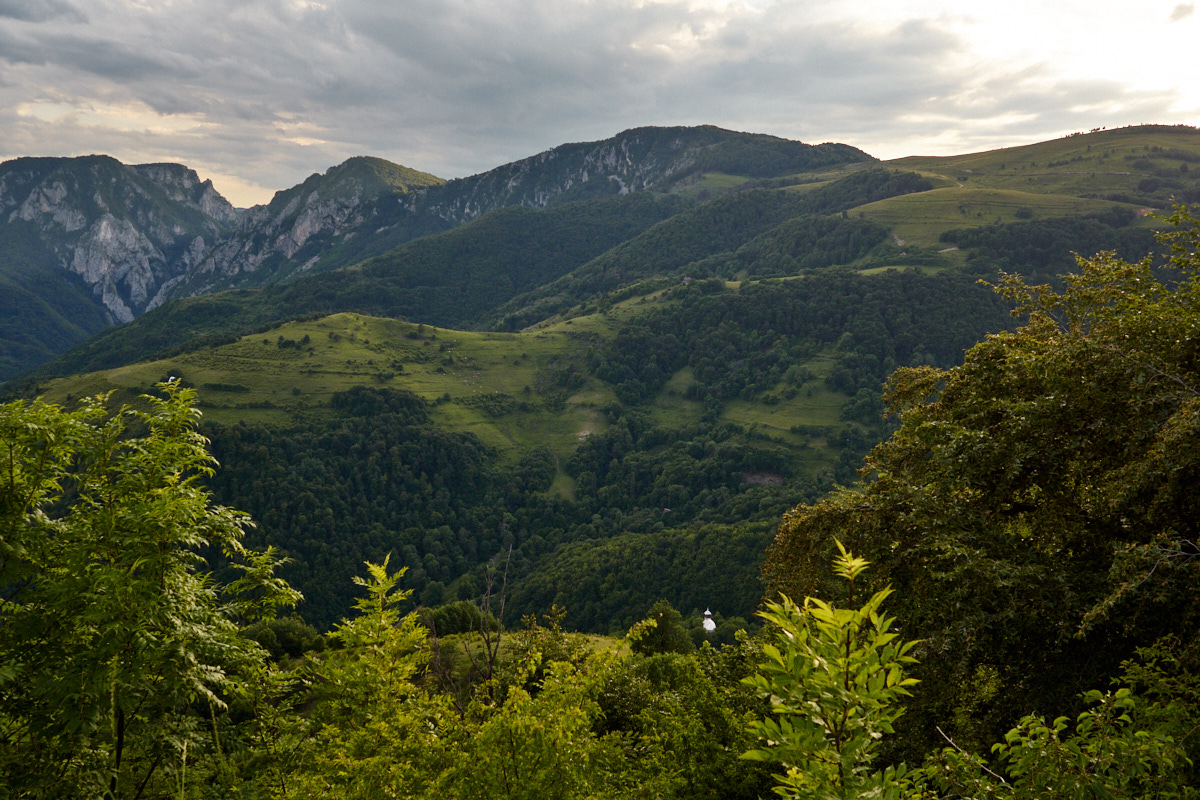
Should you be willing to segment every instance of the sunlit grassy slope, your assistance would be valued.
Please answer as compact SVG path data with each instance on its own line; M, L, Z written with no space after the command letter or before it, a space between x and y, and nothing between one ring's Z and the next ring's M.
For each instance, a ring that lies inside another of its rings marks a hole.
M657 292L628 299L608 310L550 322L534 330L518 333L462 332L350 313L290 323L263 333L245 336L233 343L170 358L52 381L45 389L44 399L56 403L111 390L126 400L168 377L180 377L197 389L203 418L225 425L239 421L285 425L308 416L329 414L332 394L360 385L393 387L412 391L431 403L433 420L448 430L471 432L509 461L532 447L548 447L562 462L586 436L608 427L603 408L617 399L610 385L586 374L587 349L615 333L623 321L663 301ZM764 441L794 449L799 467L817 469L832 463L834 457L788 430L792 425L836 425L838 408L846 398L814 385L792 400L769 406L741 401L729 405L724 418L756 430ZM682 398L691 375L687 368L672 378L648 410L658 424L674 428L698 417L700 405ZM563 393L558 378L570 371L585 376L582 384ZM569 494L572 484L561 471L555 489ZM828 372L820 357L809 364L815 376Z
M579 437L601 425L595 407L612 399L611 391L594 381L565 402L561 410L547 408L546 376L579 363L587 347L575 335L554 330L517 334L461 332L344 312L314 321L288 323L265 333L245 336L233 344L183 355L169 360L143 363L53 382L47 389L47 400L61 400L107 390L143 390L169 375L180 376L197 389L204 417L223 424L241 420L281 424L299 413L324 413L333 394L360 385L401 387L435 403L433 417L450 429L469 431L504 453L536 441L560 453L568 452ZM499 394L507 412L498 416L485 405L487 395Z
M1152 203L1124 202L1116 198L1135 200L1146 193L1146 181L1190 183L1200 164L1200 131L1189 127L1141 126L1080 134L1031 145L949 157L912 156L884 162L887 167L916 171L936 183L934 191L899 197L863 206L854 210L891 227L898 237L917 246L935 246L939 232L953 228L1017 221L1016 210L1027 208L1036 218L1091 213L1118 205L1139 209L1142 225L1159 225L1150 212L1170 207L1172 193L1159 191Z
M1158 214L1180 200L1171 190L1176 184L1181 192L1195 184L1196 171L1200 171L1200 131L1184 126L1143 126L1075 135L1031 145L949 157L914 156L882 162L888 168L917 172L932 182L933 190L899 196L853 208L850 212L892 228L890 244L927 253L941 252L941 258L925 264L939 269L963 264L964 256L940 241L940 234L952 229L1103 212L1117 205L1136 211L1140 227L1162 227ZM781 185L794 180L788 191L808 192L865 165L854 163L826 173L799 174L775 182ZM689 189L726 190L748 182L735 176L712 174L701 179ZM879 268L874 257L859 265L869 270Z
M1036 218L1053 217L1101 212L1119 204L1112 201L1002 189L992 189L959 185L888 199L858 207L854 211L891 228L898 244L931 248L943 248L938 236L948 229L973 227L994 223L1009 223L1021 221L1016 212L1025 208Z
M890 167L938 175L958 182L996 189L1009 189L1051 194L1087 195L1124 189L1155 171L1138 162L1144 159L1177 168L1185 161L1177 156L1181 153L1200 158L1200 131L1188 127L1138 126L1071 136L1030 145L948 157L911 156L884 162Z
M882 162L888 168L919 173L934 183L931 191L903 195L853 208L850 212L891 227L895 246L943 252L945 267L963 263L962 255L940 242L940 234L952 229L1103 212L1117 205L1137 211L1139 227L1162 227L1158 214L1182 199L1171 191L1174 183L1181 191L1194 185L1200 166L1200 131L1186 126L1139 126L1110 130L1098 130L1031 145L946 157L913 156ZM773 181L795 192L808 192L869 165L851 163L823 173L804 173ZM753 183L742 177L712 173L687 187L687 191L725 190Z

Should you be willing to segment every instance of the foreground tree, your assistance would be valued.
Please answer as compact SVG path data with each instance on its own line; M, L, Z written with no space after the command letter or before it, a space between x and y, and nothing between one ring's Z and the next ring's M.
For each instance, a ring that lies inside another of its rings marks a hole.
M968 796L982 800L1045 800L1049 798L1079 799L1136 797L1163 800L1200 797L1200 791L1187 784L1187 760L1182 748L1167 736L1135 725L1139 702L1128 688L1108 693L1093 690L1084 694L1084 699L1095 708L1080 713L1074 723L1066 716L1049 721L1037 715L1026 716L991 749L1002 772L990 768L982 757L950 747L932 755L919 776L942 796Z
M829 603L809 596L801 607L785 596L779 603L770 602L760 616L774 625L775 643L762 647L767 660L745 682L770 701L773 716L753 723L750 727L766 745L746 753L744 758L782 762L787 771L778 778L777 794L790 800L874 797L901 797L910 789L904 768L875 769L873 763L884 735L894 733L893 725L904 711L900 703L916 680L905 676L905 670L916 661L908 654L918 642L902 640L891 628L894 621L882 615L882 604L892 592L888 588L875 593L860 609L853 608L855 581L869 565L865 559L855 557L838 542L839 555L834 559L834 573L847 582L850 608L838 608Z
M862 489L843 490L817 505L798 507L788 515L763 567L773 592L818 593L835 537L880 564L879 577L897 588L896 615L905 629L927 632L918 675L947 691L919 695L909 719L923 729L909 740L912 759L939 740L934 726L947 726L959 742L982 750L1024 714L1078 709L1081 693L1105 682L1134 650L1172 632L1190 640L1200 628L1200 318L1200 230L1191 218L1179 212L1164 240L1173 250L1169 265L1157 268L1150 259L1130 264L1105 253L1079 262L1080 274L1067 276L1062 292L1006 276L998 288L1029 321L1015 332L994 335L969 350L962 367L901 369L889 381L888 402L901 421L899 430L867 458Z
M297 600L298 595L273 575L273 555L248 553L240 543L248 518L232 510L212 505L201 483L214 464L197 432L193 393L172 383L159 385L164 396L143 398L149 410L107 410L105 397L86 400L76 412L37 402L0 405L0 680L0 781L15 797L140 797L155 787L184 785L189 763L222 750L218 717L235 686L233 674L262 660L262 649L239 635L238 622ZM202 548L219 548L244 574L230 586L217 585L198 552Z
M344 648L327 654L324 662L314 667L316 706L309 715L311 725L306 742L278 767L283 774L280 796L300 798L326 796L352 798L422 797L453 754L444 740L446 725L452 716L449 696L427 694L417 683L428 662L427 633L416 612L401 616L399 608L412 592L398 588L407 568L388 572L388 557L380 564L366 563L368 577L353 579L366 592L355 603L356 615L343 621L330 636Z
M955 743L932 753L915 776L923 789L932 790L939 796L965 796L1003 800L1042 800L1046 798L1197 798L1200 794L1193 768L1196 742L1189 742L1200 728L1200 678L1195 671L1195 657L1172 636L1139 651L1136 659L1124 663L1116 691L1086 691L1082 698L1088 708L1073 720L1061 716L1050 721L1036 714L1024 717L991 748L992 764L978 754L967 752Z

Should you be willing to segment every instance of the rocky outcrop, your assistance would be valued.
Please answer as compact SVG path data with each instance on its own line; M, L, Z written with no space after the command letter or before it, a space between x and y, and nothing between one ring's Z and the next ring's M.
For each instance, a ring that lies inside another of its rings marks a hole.
M558 202L651 190L667 191L707 172L722 172L756 178L768 178L843 164L875 160L861 150L841 144L814 145L763 135L733 132L711 126L634 128L604 141L564 145L472 177L452 181L402 200L409 214L432 214L453 224L463 223L503 206L518 205L542 207Z
M216 246L195 272L172 291L179 295L199 295L223 288L280 282L311 269L331 269L375 255L417 237L445 230L507 206L544 207L555 203L653 190L668 190L710 171L764 178L873 159L858 149L838 144L810 145L769 136L745 134L706 126L634 129L597 143L567 144L475 176L445 181L379 159L355 158L278 195L267 205L245 211L232 238ZM354 248L335 247L357 236Z
M193 170L178 164L162 163L156 164L133 165L126 168L150 180L166 194L172 201L184 206L195 208L225 228L232 228L238 221L240 214L227 200L216 191L210 180L201 181Z
M201 264L180 287L178 294L202 294L225 286L278 281L304 271L319 260L322 250L339 237L353 236L374 220L380 202L422 188L442 184L442 179L377 158L355 157L320 174L314 174L300 185L277 193L269 204L244 211L231 237L217 245ZM261 274L264 263L272 265L268 274Z
M255 207L246 211L233 235L216 246L202 265L191 277L196 293L203 293L221 280L256 271L264 261L273 256L291 260L314 236L335 237L364 223L361 191L342 197L326 198L316 189L290 198L281 208L274 208L275 204Z
M0 236L27 236L32 233L46 252L52 253L59 267L80 277L114 322L127 322L163 301L167 289L192 271L208 252L210 243L224 239L238 219L238 212L213 187L210 181L201 181L194 171L178 164L125 165L106 156L19 159L0 164Z
M116 218L107 213L91 225L75 246L72 269L100 293L104 304L119 322L129 322L135 317L129 305L144 308L155 286L156 273L161 274L166 261L163 254L151 241L128 220ZM121 292L118 285L124 285L125 291Z

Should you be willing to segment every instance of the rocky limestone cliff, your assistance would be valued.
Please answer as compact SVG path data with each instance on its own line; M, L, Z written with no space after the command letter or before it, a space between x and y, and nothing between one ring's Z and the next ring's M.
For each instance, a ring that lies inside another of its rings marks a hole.
M127 322L163 301L170 286L179 281L203 259L213 243L224 238L238 219L238 212L214 189L210 181L201 181L194 171L176 163L127 166L105 155L75 158L22 158L0 164L0 236L35 235L57 261L57 266L78 276L91 290L113 322Z
M227 200L216 191L210 180L200 181L194 171L180 164L166 163L127 166L128 169L152 181L174 202L197 208L204 214L226 227L235 226L238 221L240 214Z
M340 236L353 235L373 219L378 199L407 194L414 189L441 184L440 178L373 157L355 157L320 174L314 174L300 185L277 193L269 204L244 211L231 237L216 245L177 293L188 295L203 294L225 285L237 285L239 276L252 275L259 282L283 278L304 271L318 259L321 246ZM256 275L267 261L273 266L270 276ZM299 255L299 263L287 263ZM302 252L308 244L310 252Z
M710 126L634 128L604 141L564 145L472 177L454 180L403 199L405 209L412 214L431 214L457 225L501 207L515 205L542 207L558 202L651 190L667 190L707 172L722 172L756 178L766 178L874 159L857 148L839 144L812 145L765 135L739 133Z
M307 192L296 194L279 206L274 203L264 206L255 206L244 213L234 234L216 247L200 269L198 275L210 274L225 277L257 270L264 260L276 254L288 260L316 234L338 235L364 221L360 210L362 198L360 191L343 197L325 198L317 188Z
M245 211L232 238L215 247L194 274L173 289L174 296L197 295L224 288L275 283L309 271L335 268L375 255L417 237L443 231L507 206L543 207L556 203L652 190L667 190L707 172L726 172L760 179L873 159L858 149L838 144L811 145L764 135L738 133L709 126L634 129L604 141L565 145L471 177L445 181L379 159L355 158L278 195L267 205ZM354 246L338 248L353 239Z

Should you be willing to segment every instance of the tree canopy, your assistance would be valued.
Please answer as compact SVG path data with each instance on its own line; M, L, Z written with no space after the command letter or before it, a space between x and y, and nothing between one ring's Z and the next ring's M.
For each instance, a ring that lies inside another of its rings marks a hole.
M273 554L248 552L240 542L249 518L228 508L212 505L200 481L213 467L204 439L196 432L192 392L165 383L162 396L145 396L150 410L123 408L111 413L102 397L86 401L74 412L36 402L0 405L0 707L0 781L12 791L40 796L136 797L154 777L186 769L189 747L194 754L220 746L203 717L224 709L235 684L232 675L263 652L239 633L239 623L296 600L298 595L272 576ZM243 570L240 578L225 587L214 583L197 551L217 546Z
M1200 624L1200 552L1196 547L1200 506L1200 228L1188 215L1178 212L1164 241L1172 250L1168 265L1157 269L1150 258L1130 263L1108 252L1078 261L1079 273L1067 276L1062 290L1004 275L997 289L1016 304L1013 313L1027 320L1017 330L990 336L970 350L961 366L948 369L902 368L891 377L885 398L901 423L893 436L873 450L861 471L866 483L788 513L763 567L772 592L811 593L825 580L822 568L837 537L880 564L879 576L897 589L897 618L904 628L930 633L919 653L922 679L957 689L917 696L915 717L930 743L934 724L953 718L963 740L987 742L1027 711L1072 707L1080 692L1116 674L1120 662L1167 633L1193 638Z

